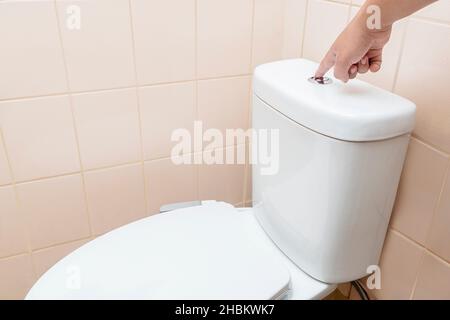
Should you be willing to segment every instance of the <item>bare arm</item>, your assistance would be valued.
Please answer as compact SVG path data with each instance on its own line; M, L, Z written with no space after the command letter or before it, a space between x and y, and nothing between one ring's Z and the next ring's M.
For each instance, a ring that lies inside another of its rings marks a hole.
M334 43L322 61L316 73L316 77L323 77L325 73L334 66L334 73L335 77L345 82L356 77L357 73L365 73L369 71L376 72L380 70L382 61L382 52L384 47L389 40L393 24L397 21L412 14L438 0L367 0L354 18Z
M381 11L382 23L383 27L388 27L397 21L404 18L437 1L438 0L367 0L359 12L366 12L368 7L372 5L375 5L379 7Z

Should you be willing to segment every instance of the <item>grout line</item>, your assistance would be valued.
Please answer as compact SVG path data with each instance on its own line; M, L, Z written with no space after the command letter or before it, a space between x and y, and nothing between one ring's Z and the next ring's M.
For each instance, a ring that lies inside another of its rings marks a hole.
M414 245L419 247L424 251L449 265L450 268L450 261L447 261L447 260L431 250L424 245L420 244L420 243L413 239L409 236L405 234L401 231L391 226L389 226L388 231L392 231L406 240L414 244Z
M21 185L42 181L53 179L61 178L70 176L79 175L81 174L81 171L72 171L74 172L69 172L61 174L49 176L41 177L33 179L26 180L14 183L17 185ZM128 162L117 164L99 167L88 169L85 168L83 171L84 174L89 173L102 171L112 169L120 168L134 165L138 165L142 163L142 161L131 161L133 162ZM147 163L157 161L168 160L172 159L170 155L165 156L146 159L145 157L143 160L144 164ZM207 149L209 150L204 150L194 151L190 153L184 154L182 155L191 155L201 153L205 151L211 151L211 149ZM215 149L224 149L232 146L230 145L229 146L225 146ZM5 187L12 186L13 184L13 183L10 184L0 186ZM239 144L236 146L241 146L245 144Z
M59 97L68 95L68 91L64 91L66 92L61 92L51 93L40 95L34 95L17 97L7 98L2 98L0 99L0 103L4 103L17 102L25 100L30 100L38 98L44 98Z
M70 171L72 172L68 172L60 174L42 177L34 178L26 180L16 182L16 185L23 185L36 182L44 181L52 179L56 179L70 176L79 175L81 174L81 171Z
M410 19L417 20L423 22L438 24L448 28L449 26L450 28L450 21L443 20L435 18L420 16L414 15L414 14L410 16Z
M409 298L409 300L413 300L414 295L416 290L417 285L421 269L424 263L425 257L426 252L425 251L422 254L421 258L420 256L420 262L419 262L417 270L415 274L415 278L411 292Z
M434 207L433 210L432 220L431 221L433 222L440 203L443 197L444 191L447 184L447 179L449 174L450 168L449 164L450 162L447 158L447 167L445 170L444 176L442 179L441 188L439 191L439 195L437 199ZM427 240L430 235L428 233ZM430 233L431 229L427 232Z
M150 201L149 199L148 186L146 181L144 157L144 145L143 122L141 112L141 103L140 101L138 89L136 87L136 95L138 119L139 123L140 143L140 153L141 161L139 162L141 166L143 182L144 192L145 210L147 216L148 214L148 210Z
M9 153L6 147L6 143L1 126L0 129L0 139L3 143L3 148L5 155L8 168L10 172L11 182L10 186L12 187L14 195L14 200L16 204L18 212L22 221L24 225L23 230L26 243L26 252L22 252L15 255L22 255L26 254L30 256L32 267L33 274L36 278L37 276L36 268L31 257L32 251L30 229L30 224L28 218L24 213L22 204L21 203L17 187L16 180L12 167L12 163L10 159Z
M346 3L338 0L314 0L317 1L326 2L331 3L343 5L345 6L346 5L350 5L350 3Z
M0 257L0 261L5 260L11 259L17 257L25 255L30 255L33 263L34 265L33 253L38 253L46 250L51 249L65 245L71 244L76 242L88 240L94 240L96 236L90 236L86 237L83 237L78 239L61 242L51 245L42 247L35 249L28 253L26 252Z
M226 79L233 79L246 77L251 76L254 74L251 72L247 73L233 75L229 75L212 77L208 77L198 78L197 81L219 80Z
M69 95L69 100L73 123L73 129L75 132L75 138L77 147L80 169L80 175L82 183L84 197L85 199L85 205L90 234L91 237L93 234L92 220L91 213L89 208L89 204L87 191L86 184L85 173L82 162L81 157L80 144L78 135L78 131L75 118L75 114L73 100L71 95Z
M33 274L34 278L37 278L37 274L35 274L34 265L32 257L32 253L25 252L21 252L13 255L3 256L5 257L0 257L0 262L16 258L24 256L29 256L32 264ZM34 279L35 282L38 279ZM4 299L0 300L0 301L4 301L2 300ZM2 0L0 0L1 3Z
M430 142L425 141L425 139L424 139L413 132L412 134L412 138L423 144L434 151L441 154L446 157L450 157L450 151L446 151L442 149L438 146Z
M199 119L199 112L198 101L199 103L198 94L198 76L199 72L198 69L199 65L198 52L198 44L199 40L198 33L198 11L199 5L198 0L195 0L194 6L194 24L195 22L194 31L194 57L195 55L194 64L194 71L195 75L194 88L194 106L195 110L194 121ZM200 170L201 170L200 166L195 166L194 171L196 192L196 196L197 200L200 200ZM194 149L193 152L194 164L195 162L195 154L197 150Z
M132 7L131 0L128 1L129 6L130 24L132 47L133 63L135 79L135 91L139 126L140 152L141 162L140 160L142 174L144 191L145 211L146 216L150 215L149 214L149 208L150 202L148 190L149 190L145 173L144 145L143 122L141 108L141 104L139 92L138 81L137 63L136 56L136 47L134 29L134 24Z
M287 41L286 40L287 20L287 8L288 8L287 4L287 0L283 0L282 7L282 17L281 24L282 24L281 31L281 39L280 54L279 59L281 59L285 60L287 55L286 54L286 45Z
M132 7L131 0L128 0L129 15L130 21L131 43L132 53L133 59L133 63L135 86L136 88L138 85L137 67L136 52L136 45L135 40L134 27L133 12Z
M409 29L410 18L406 19L404 29L402 35L400 47L400 51L397 58L396 64L396 68L394 76L394 80L391 88L391 92L395 93L397 85L399 73L403 55L404 54L404 50L406 39Z
M449 176L450 172L450 164L449 166L450 161L448 159L447 162L447 167L441 184L441 188L432 213L431 221L427 234L425 242L425 245L428 245L432 232L431 232L435 221L438 209L442 199L443 199L443 195L447 184L447 180Z
M194 76L196 82L198 79L198 0L195 0L194 3Z
M351 2L354 0L350 0L352 1L348 4L347 3L348 7L347 20L346 26L351 22L353 18L352 17L352 7Z
M85 204L86 213L90 236L94 235L93 234L92 219L89 207L89 205L86 184L83 165L81 155L80 143L79 138L78 130L75 115L75 109L71 87L69 79L69 74L63 40L60 21L58 13L58 9L56 1L54 1L54 7L57 23L58 35L61 48L65 72L66 82L67 87L69 92L68 95L70 111L71 111L73 129L74 131L78 157L80 169L80 173L82 185Z
M89 173L103 171L111 169L114 169L127 167L139 164L143 162L141 160L137 160L135 161L126 162L112 165L111 165L93 168L84 170L85 173Z
M440 262L446 265L446 267L450 268L450 260L446 260L446 259L440 256L429 249L427 248L425 248L425 253L426 253L434 258Z
M250 73L252 73L255 66L254 63L255 63L254 58L254 46L255 28L256 0L252 0L252 9L251 24L251 28L250 47L250 69Z
M83 237L78 239L70 240L58 243L51 245L38 248L33 251L37 253L40 252L45 251L49 249L75 243L76 242L84 241L89 240L93 240L95 236L96 235L89 235L91 236Z
M250 161L247 158L249 158L249 154L250 150L247 143L246 143L245 148L246 157L244 169L244 180L243 195L243 199L244 207L247 202L248 194L248 192L247 188L249 181L250 177L249 176L249 171L251 167Z
M12 163L10 159L9 153L6 147L6 142L4 138L3 132L1 126L0 128L0 142L3 142L3 146L0 145L0 147L3 147L4 152L6 159L8 168L10 172L11 182L9 185L13 185L13 187L16 183L16 179L12 168Z
M254 57L254 53L255 47L254 49L255 26L256 4L256 0L252 0L252 16L251 21L252 25L251 36L251 49L250 64L251 62L250 68L253 73L255 65ZM249 177L248 176L248 172L250 164L247 160L247 142L245 141L243 145L245 154L246 160L245 158L243 181L243 189L241 197L243 205L245 205L247 196L247 185ZM248 98L247 125L247 131L251 126L251 121L253 106L252 107L253 98L252 100L253 88L253 83L250 76ZM238 147L242 145L236 145L236 151ZM285 26L283 23L283 29ZM284 28L283 33L284 35Z
M189 83L199 81L219 80L224 79L233 79L245 77L253 75L251 73L242 73L244 74L225 75L221 76L205 77L193 79L175 81L167 82L159 82L151 84L139 84L131 86L109 87L111 88L96 89L80 91L71 91L48 94L40 95L34 95L1 99L0 98L0 103L10 103L30 100L46 98L57 97L62 97L70 95L74 96L77 95L81 95L98 93L102 93L120 90L145 88L151 87L166 86L172 85Z
M303 27L302 38L301 48L300 57L302 57L303 59L304 53L305 39L307 23L309 15L310 3L311 0L306 0L305 7L306 5L305 11L305 15L303 23Z
M81 175L81 170L77 171L72 171L60 174L54 175L35 178L22 181L19 181L14 184L19 185L20 185L32 183L42 181L53 179L56 179L65 177L77 175ZM140 162L138 161L134 161L132 162L128 162L112 165L98 167L90 169L84 169L83 173L85 174L88 173L102 171L109 169L112 169L124 167L139 164ZM160 160L158 159L150 159L147 161ZM8 184L11 185L13 184ZM7 186L9 185L4 185Z
M251 158L250 154L252 151L250 148L250 144L251 138L249 139L246 138L246 141L244 142L245 154L245 162L244 171L245 169L244 176L243 201L245 204L247 201L248 196L247 191L247 186L249 182L249 171L252 167L252 164L250 162L250 158ZM247 113L247 130L252 128L253 126L252 116L253 114L253 88L252 81L250 81L249 90L249 98L248 96L249 109Z
M427 251L427 249L422 245L413 239L406 235L400 231L391 226L388 228L388 232L392 232L397 235L404 240L409 242L418 247L421 251L421 255L417 270L415 276L415 283L418 277L424 256ZM414 291L414 287L413 286L412 292ZM412 293L411 293L410 298L411 300L412 294Z
M413 239L409 236L405 234L401 231L397 229L390 225L388 228L388 232L390 230L399 235L403 238L411 242L415 245L421 247L421 248L426 249L424 246L415 240Z

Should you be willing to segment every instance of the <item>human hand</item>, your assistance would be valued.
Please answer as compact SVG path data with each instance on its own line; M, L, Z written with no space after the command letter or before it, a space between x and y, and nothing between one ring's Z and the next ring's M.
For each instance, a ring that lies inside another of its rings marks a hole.
M354 79L358 73L377 72L381 69L383 48L389 40L391 34L392 26L388 26L381 29L376 29L372 30L367 27L366 20L357 16L345 29L336 40L322 61L315 75L317 77L323 77L327 71L334 67L334 76L344 82L348 82L350 79Z

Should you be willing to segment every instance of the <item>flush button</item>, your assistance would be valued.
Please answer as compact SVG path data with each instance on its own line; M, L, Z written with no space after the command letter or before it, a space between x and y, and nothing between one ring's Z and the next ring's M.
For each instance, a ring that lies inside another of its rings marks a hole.
M332 79L327 77L313 77L315 76L308 78L308 81L312 83L317 84L323 85L330 84L332 83Z

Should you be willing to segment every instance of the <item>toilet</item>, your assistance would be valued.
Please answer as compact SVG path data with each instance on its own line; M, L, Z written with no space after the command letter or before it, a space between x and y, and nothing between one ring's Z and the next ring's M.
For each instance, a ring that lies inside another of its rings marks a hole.
M322 299L334 291L337 285L365 277L372 266L378 264L415 118L415 106L412 102L358 80L345 84L331 77L322 79L311 78L317 67L316 63L301 58L270 63L257 67L254 73L252 123L254 130L277 130L279 134L277 173L264 175L263 164L253 163L253 208L237 208L227 203L211 200L192 205L180 205L176 208L113 230L76 250L48 270L29 291L26 299L219 299ZM252 145L252 154L258 153L258 142Z

